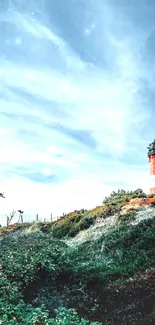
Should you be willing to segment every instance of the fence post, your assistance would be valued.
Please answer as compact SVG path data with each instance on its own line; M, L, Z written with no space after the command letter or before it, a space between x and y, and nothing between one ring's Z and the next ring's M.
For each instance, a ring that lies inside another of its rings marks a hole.
M36 214L36 222L38 222L39 218L38 214Z
M52 221L52 212L51 214L51 223Z
M9 217L7 215L7 228L9 225Z

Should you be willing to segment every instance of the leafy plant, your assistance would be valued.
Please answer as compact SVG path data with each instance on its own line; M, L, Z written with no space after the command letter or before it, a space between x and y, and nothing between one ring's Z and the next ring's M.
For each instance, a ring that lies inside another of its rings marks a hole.
M126 224L134 220L135 220L135 211L131 211L131 212L126 213L118 216L117 223L120 224Z
M155 286L154 276L155 258L155 216L149 219L145 219L133 226L128 221L134 218L135 213L131 212L119 217L120 224L106 231L100 232L100 236L87 240L81 244L68 238L82 230L87 229L95 223L96 217L105 217L109 208L120 207L132 197L146 195L140 190L129 192L121 191L112 193L102 207L97 207L89 211L73 212L58 222L50 224L46 223L28 224L21 224L12 231L12 236L8 235L8 228L0 229L6 235L1 237L0 244L0 323L7 325L77 325L130 324L149 325L154 324L155 318L154 306L155 302L154 294ZM131 303L136 303L136 307L130 308ZM143 282L139 280L143 275ZM147 307L151 310L146 313ZM151 271L148 276L147 270ZM132 289L136 284L136 289Z
M130 201L130 199L137 198L146 198L147 196L143 191L142 189L138 189L134 191L126 191L122 189L118 189L118 191L117 192L113 191L110 195L109 197L105 197L103 201L103 204L108 207L108 212L112 213L113 212L121 209L126 203Z

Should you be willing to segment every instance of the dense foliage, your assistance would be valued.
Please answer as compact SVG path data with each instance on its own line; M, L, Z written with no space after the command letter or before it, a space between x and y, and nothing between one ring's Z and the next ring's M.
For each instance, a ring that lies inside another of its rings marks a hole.
M108 212L110 212L110 213L116 210L118 210L126 204L130 200L136 198L146 198L147 196L143 191L142 189L138 189L134 191L126 191L122 189L118 189L118 191L117 192L113 191L110 195L109 197L105 197L103 201L104 206L105 205L109 208Z
M61 219L60 222L55 224L53 230L53 235L57 238L63 238L64 236L73 237L79 233L80 231L88 229L88 228L94 224L96 219L98 216L102 217L106 217L112 214L113 213L120 211L121 208L128 202L132 199L137 198L146 198L147 196L143 191L142 189L138 189L134 191L126 191L120 188L117 192L113 191L108 198L106 196L103 202L103 207L100 207L90 211L84 210L74 212ZM98 215L98 211L99 209L99 213Z
M90 322L83 318L79 318L77 313L73 308L67 309L58 305L59 301L58 297L51 297L50 313L40 299L35 309L33 306L33 299L36 293L35 290L39 289L45 285L46 281L48 285L53 282L53 284L60 275L66 272L66 268L68 264L66 259L67 255L67 246L62 242L53 240L50 235L45 235L40 232L37 233L23 234L14 234L10 237L6 236L1 242L0 247L0 277L0 315L1 323L6 325L17 324L23 324L27 325L31 324L42 325L52 324L69 325L73 324L82 325L92 324L96 325L100 323L96 322ZM30 303L25 303L31 299ZM56 303L53 302L55 298Z
M148 289L137 282L137 290L134 294L135 300L137 305L135 311L130 310L126 313L128 307L131 303L131 292L127 293L126 289L129 282L133 283L136 276L144 273L146 269L155 267L155 218L144 220L134 226L127 226L123 224L102 234L95 240L89 240L82 244L70 245L67 239L56 239L52 230L45 232L41 230L33 231L26 228L22 231L18 231L14 233L5 235L0 243L0 319L2 324L9 325L33 324L38 325L57 324L64 325L109 324L127 324L125 320L128 316L128 324L151 325L155 321L154 308L155 303L154 292L154 281ZM145 311L148 297L151 308L148 315ZM143 302L143 308L140 304L140 298Z
M86 210L78 211L71 213L54 225L53 230L53 236L57 238L62 238L65 236L69 237L73 237L79 233L80 231L88 229L88 228L94 224L97 216L98 216L97 209L95 211L95 209L92 211L88 211ZM104 209L106 208L102 208L102 211L106 210Z

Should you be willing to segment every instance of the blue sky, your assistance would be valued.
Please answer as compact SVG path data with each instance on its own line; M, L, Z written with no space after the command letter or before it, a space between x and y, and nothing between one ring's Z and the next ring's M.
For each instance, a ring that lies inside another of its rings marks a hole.
M0 158L1 191L6 193L6 199L1 201L1 224L5 219L5 215L16 209L24 209L26 220L31 220L37 212L42 217L49 217L52 211L54 217L73 210L83 208L89 209L101 204L105 195L119 188L130 189L143 188L147 193L149 189L149 165L147 159L147 146L155 137L154 123L155 119L154 101L155 93L155 67L154 63L155 51L155 4L153 0L132 0L128 2L124 0L28 0L0 0Z

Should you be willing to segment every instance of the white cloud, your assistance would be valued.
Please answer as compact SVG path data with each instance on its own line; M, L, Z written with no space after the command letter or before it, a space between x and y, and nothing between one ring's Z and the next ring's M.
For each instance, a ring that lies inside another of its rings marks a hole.
M0 16L0 21L12 26L13 33L8 32L6 39L10 41L6 49L5 40L5 35L0 35L0 40L3 45L3 50L0 54L0 94L2 94L0 101L0 127L0 170L2 175L1 190L6 192L6 198L1 204L1 214L9 213L13 209L24 209L25 215L30 216L39 213L46 216L53 212L55 216L65 212L79 208L89 208L102 203L103 197L118 187L134 188L141 187L148 192L147 176L149 167L144 160L138 164L127 161L126 154L130 154L131 160L146 152L141 153L143 129L148 122L151 116L141 99L141 79L147 75L146 67L142 72L142 62L137 57L136 50L142 45L146 38L146 33L140 35L130 20L126 21L120 15L119 26L117 13L108 3L103 5L100 1L99 7L92 2L88 5L93 13L93 21L89 25L93 32L87 35L87 42L91 36L91 43L96 53L94 62L92 53L92 64L82 57L73 49L72 44L66 41L58 31L58 27L54 28L44 19L45 11L42 20L38 20L24 11L19 13L14 6L10 12ZM37 183L18 175L18 167L28 168L47 176L54 174L58 176L60 182L49 185ZM71 136L72 129L90 132L96 143L96 148L81 144ZM98 65L97 56L111 58L110 65ZM57 127L61 125L70 131L70 136L60 132ZM128 27L128 34L122 33L123 26ZM121 37L117 37L120 31ZM90 46L87 51L91 50Z

